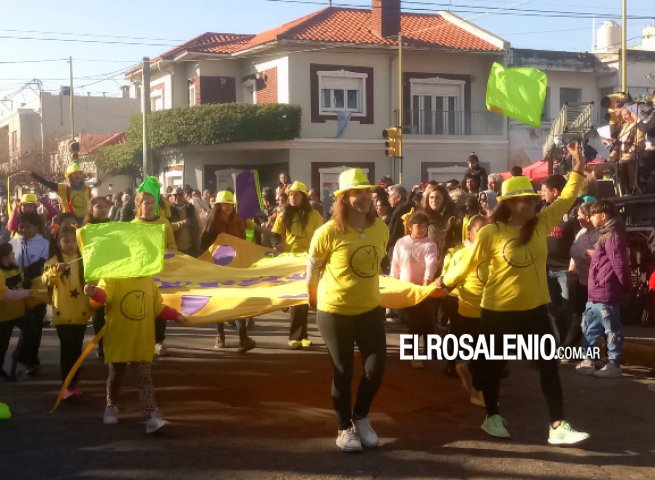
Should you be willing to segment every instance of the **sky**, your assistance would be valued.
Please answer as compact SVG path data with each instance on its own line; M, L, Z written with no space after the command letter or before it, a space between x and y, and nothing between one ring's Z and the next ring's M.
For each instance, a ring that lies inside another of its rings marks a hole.
M169 0L115 0L111 1L49 0L16 1L4 0L0 20L0 115L9 105L9 99L20 104L30 90L29 82L40 79L43 90L58 92L61 86L69 84L69 57L73 58L73 81L76 95L120 95L120 85L127 85L122 73L145 56L154 57L204 32L256 33L272 28L327 6L330 0L188 0L173 2ZM598 28L606 19L616 19L620 24L621 0L583 0L576 2L560 0L402 0L403 11L426 13L449 10L510 42L513 47L573 51L589 51L592 47L593 16ZM642 27L655 21L655 7L652 0L627 0L629 16L642 17L628 20L628 45L639 43ZM333 6L370 8L371 0L332 0Z

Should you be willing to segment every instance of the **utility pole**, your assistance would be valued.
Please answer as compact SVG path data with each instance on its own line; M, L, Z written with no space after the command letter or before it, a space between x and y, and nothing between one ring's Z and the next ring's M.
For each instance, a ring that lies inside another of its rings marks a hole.
M74 107L74 96L73 73L73 63L72 56L69 57L70 77L70 89L69 93L70 97L70 118L71 136L71 140L74 141L75 139L75 130Z
M403 142L402 138L403 122L403 89L402 66L402 35L399 31L398 36L398 107L397 128L399 128L400 134L398 148L399 170L399 176L398 183L402 185L403 163Z
M627 93L627 48L627 0L622 0L622 27L621 50L621 91Z
M152 166L150 160L150 152L148 142L147 116L150 112L150 61L149 57L143 57L142 62L142 93L141 97L142 117L143 157L143 170L144 178L152 174Z

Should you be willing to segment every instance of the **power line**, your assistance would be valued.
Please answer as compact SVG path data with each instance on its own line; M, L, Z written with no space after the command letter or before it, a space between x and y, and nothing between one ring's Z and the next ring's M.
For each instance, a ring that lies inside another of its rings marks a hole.
M91 37L95 38L100 37L116 39L143 40L171 42L183 42L186 40L159 38L125 36L118 36L95 33L71 32L49 31L31 30L9 29L0 29L0 32L23 33L33 33L40 34L57 35L81 37Z
M90 43L94 44L117 45L151 46L157 46L170 47L177 46L177 43L156 43L134 42L109 41L66 38L42 37L20 36L4 35L0 35L1 39L21 40L44 41L68 42L77 43Z

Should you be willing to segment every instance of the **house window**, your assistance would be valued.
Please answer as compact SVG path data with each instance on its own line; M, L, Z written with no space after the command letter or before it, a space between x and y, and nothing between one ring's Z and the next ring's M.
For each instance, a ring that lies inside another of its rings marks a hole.
M550 111L550 102L551 98L550 87L546 87L546 93L542 111L541 119L546 121L550 121L552 119Z
M256 79L249 79L241 83L243 96L242 98L242 102L248 104L256 104Z
M352 112L353 116L361 116L365 115L366 109L365 101L366 97L366 79L368 75L364 73L352 72L342 70L337 71L321 71L317 72L319 85L320 99L320 114L333 114L339 112Z
M189 102L189 106L195 106L196 104L196 87L195 83L190 83L188 88Z
M410 133L421 134L456 135L464 133L465 121L463 109L465 81L436 78L410 79L411 112L410 125Z
M216 181L216 191L220 191L225 190L229 188L233 190L235 187L233 178L233 174L237 173L239 171L235 169L223 169L221 170L215 170L214 173Z
M580 103L582 100L582 90L579 88L566 88L562 87L560 90L560 108L566 103Z
M17 155L18 153L18 132L15 130L11 132L11 151L12 155Z

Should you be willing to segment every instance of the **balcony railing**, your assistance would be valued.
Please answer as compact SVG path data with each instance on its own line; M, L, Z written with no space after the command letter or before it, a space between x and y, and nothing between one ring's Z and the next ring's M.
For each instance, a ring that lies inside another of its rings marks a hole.
M454 135L458 136L471 135L504 135L506 122L504 117L493 112L451 111L417 110L410 109L403 112L403 126L405 134L430 135Z

